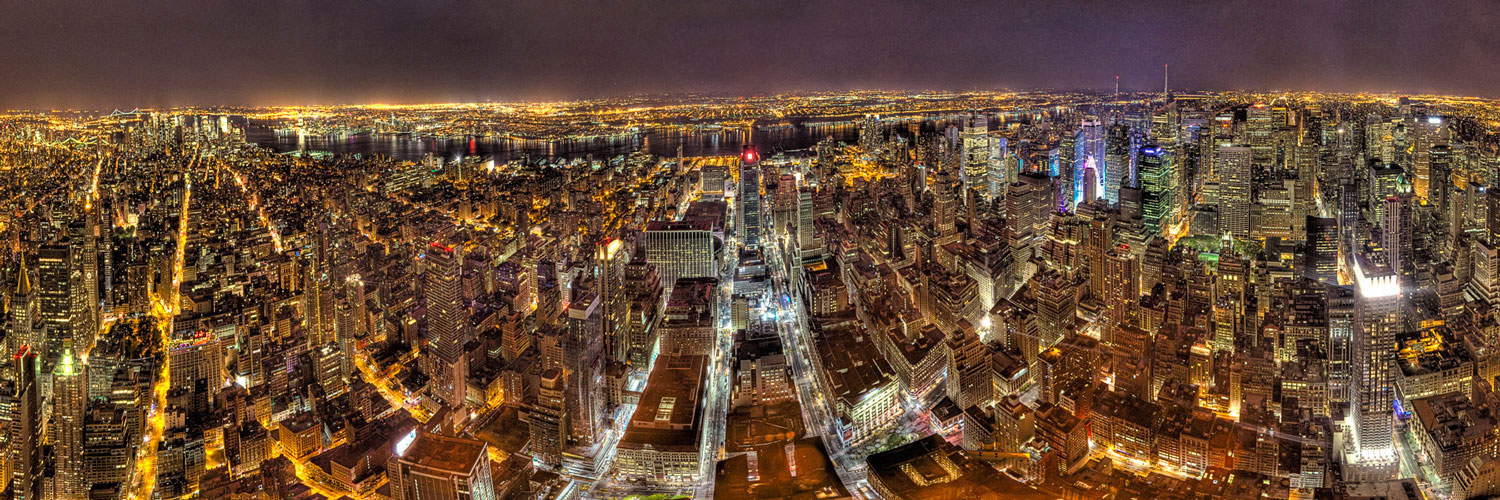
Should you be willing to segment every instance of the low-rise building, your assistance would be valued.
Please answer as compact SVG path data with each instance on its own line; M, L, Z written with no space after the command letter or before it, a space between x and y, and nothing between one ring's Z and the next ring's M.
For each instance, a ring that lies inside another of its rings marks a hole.
M1413 400L1411 412L1420 424L1416 434L1438 475L1446 480L1452 480L1475 457L1493 459L1496 451L1497 434L1500 430L1496 417L1488 408L1472 403L1466 395L1459 393L1451 393L1442 395Z
M820 359L820 376L834 399L841 439L848 443L856 443L878 435L879 431L895 424L901 414L899 399L902 389L899 381L890 365L880 353L870 337L858 327L846 324L821 329L815 336L815 348Z

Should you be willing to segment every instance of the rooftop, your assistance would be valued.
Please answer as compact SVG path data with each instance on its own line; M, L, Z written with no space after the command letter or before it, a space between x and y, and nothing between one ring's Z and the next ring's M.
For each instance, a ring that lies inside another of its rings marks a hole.
M973 499L1040 500L1051 498L1042 492L1015 480L986 464L970 457L967 453L947 442L939 434L930 436L887 451L867 457L868 473L872 482L878 482L900 498L916 500L943 499Z
M436 470L467 475L480 460L489 460L485 443L480 441L436 434L419 430L415 439L401 456L403 462L410 463Z
M629 448L651 446L659 448L663 446L677 446L697 448L703 416L703 389L708 357L701 355L662 355L658 358L620 445Z

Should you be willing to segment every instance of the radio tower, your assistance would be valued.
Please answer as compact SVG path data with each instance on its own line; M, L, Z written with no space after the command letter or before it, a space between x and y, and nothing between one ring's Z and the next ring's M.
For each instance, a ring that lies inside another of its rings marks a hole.
M1169 64L1164 64L1164 88L1163 93L1164 101L1167 97L1169 92L1168 88L1168 72Z

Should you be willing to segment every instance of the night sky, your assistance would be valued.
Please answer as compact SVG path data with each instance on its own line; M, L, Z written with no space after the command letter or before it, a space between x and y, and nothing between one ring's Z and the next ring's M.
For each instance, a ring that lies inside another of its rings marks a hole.
M1298 3L1240 1L1140 2L1091 1L979 2L769 0L613 1L518 0L508 1L262 1L258 0L128 1L8 1L0 12L0 106L102 108L175 105L552 100L649 92L757 92L834 89L942 89L1111 88L1116 74L1125 89L1160 89L1162 63L1171 63L1173 88L1436 92L1500 97L1500 6L1488 1L1424 2L1337 1Z

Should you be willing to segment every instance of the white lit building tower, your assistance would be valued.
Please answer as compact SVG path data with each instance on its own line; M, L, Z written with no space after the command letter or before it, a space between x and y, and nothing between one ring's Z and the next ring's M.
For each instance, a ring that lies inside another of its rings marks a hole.
M83 451L83 428L87 395L87 386L84 368L71 351L66 349L53 372L54 399L53 406L53 424L56 428L52 431L57 461L57 471L54 479L53 498L61 500L81 500L88 497L88 488L84 476Z
M988 192L988 181L990 154L987 119L982 114L974 114L966 123L962 133L962 173L965 187L977 189L989 196L994 195Z
M1359 302L1356 312L1353 366L1354 371L1350 386L1350 417L1355 438L1345 460L1352 480L1394 479L1398 467L1394 439L1394 411L1395 393L1393 368L1396 362L1395 338L1403 323L1401 306L1403 294L1399 275L1389 267L1356 252L1348 265L1354 276L1359 294Z

